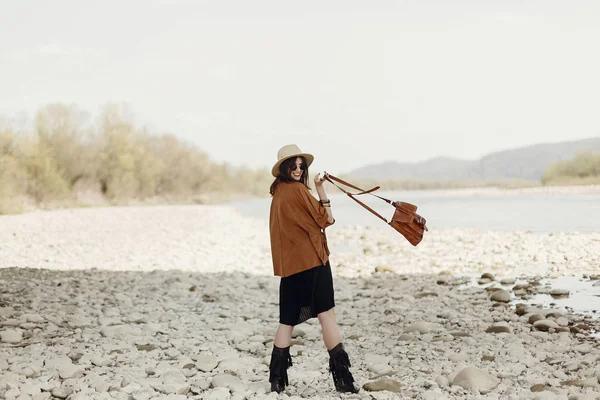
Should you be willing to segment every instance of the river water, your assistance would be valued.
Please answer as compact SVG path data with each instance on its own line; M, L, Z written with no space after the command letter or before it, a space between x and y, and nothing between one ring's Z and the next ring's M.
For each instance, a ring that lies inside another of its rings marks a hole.
M481 230L508 231L516 230L538 232L596 232L600 230L600 190L582 190L569 194L568 189L553 189L537 188L524 190L502 190L486 189L442 191L422 191L384 192L379 195L388 199L409 202L418 206L418 213L427 219L427 224L430 229L461 228L471 228ZM336 188L327 186L337 226L356 225L373 226L382 226L383 222L346 196L338 193ZM257 218L269 218L270 197L229 203L245 215ZM358 197L389 220L395 208L369 194Z

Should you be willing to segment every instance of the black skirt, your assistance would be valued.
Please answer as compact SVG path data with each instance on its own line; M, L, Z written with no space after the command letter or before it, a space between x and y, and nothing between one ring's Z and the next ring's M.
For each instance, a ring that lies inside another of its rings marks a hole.
M320 313L330 310L335 306L334 299L334 292L332 275L329 260L323 265L317 266L308 270L287 277L281 278L279 296L280 294L280 323L293 326L297 325L311 318L315 318Z

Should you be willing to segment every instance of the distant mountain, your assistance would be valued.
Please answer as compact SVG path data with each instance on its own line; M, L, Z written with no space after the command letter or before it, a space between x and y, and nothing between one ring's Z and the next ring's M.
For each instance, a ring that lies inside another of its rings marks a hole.
M346 176L374 179L388 179L397 180L412 179L445 181L519 179L539 181L545 169L550 165L559 161L572 159L577 153L585 150L600 152L600 137L567 142L539 144L508 150L491 153L477 160L464 160L446 157L436 157L425 161L412 163L390 162L368 165L350 172Z

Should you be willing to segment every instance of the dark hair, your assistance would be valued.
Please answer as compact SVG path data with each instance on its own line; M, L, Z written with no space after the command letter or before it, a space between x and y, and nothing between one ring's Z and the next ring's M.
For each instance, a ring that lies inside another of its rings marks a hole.
M279 176L275 178L273 182L270 187L270 193L272 197L276 189L279 184L283 182L298 182L303 184L310 189L308 185L308 175L309 177L308 166L305 157L300 157L305 168L301 177L300 181L296 181L291 175L291 169L295 167L297 157L292 157L282 162L279 167Z

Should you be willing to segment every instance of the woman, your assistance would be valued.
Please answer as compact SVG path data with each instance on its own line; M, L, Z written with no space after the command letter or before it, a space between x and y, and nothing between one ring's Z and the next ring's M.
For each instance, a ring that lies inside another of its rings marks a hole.
M357 393L352 375L349 370L350 362L341 340L334 313L334 298L332 274L328 258L329 254L324 229L334 223L330 204L323 185L324 179L317 174L314 181L320 201L316 200L309 191L308 182L308 168L315 158L310 154L304 153L295 145L286 145L279 150L277 163L272 167L272 174L275 178L270 189L272 200L270 212L270 235L274 274L281 277L279 295L280 324L276 332L270 366L271 391L280 393L288 383L287 368L293 364L289 351L294 326L317 316L322 328L323 339L330 356L329 365L337 391Z

